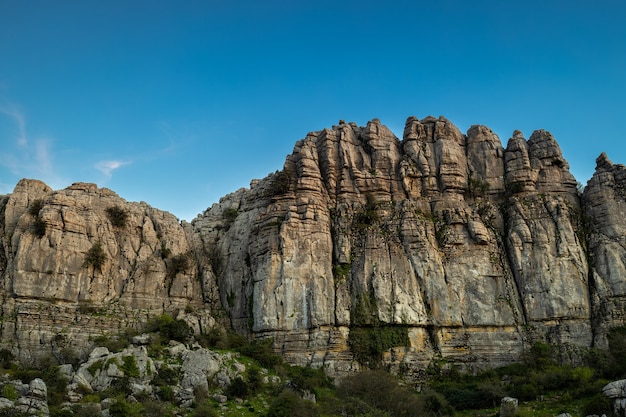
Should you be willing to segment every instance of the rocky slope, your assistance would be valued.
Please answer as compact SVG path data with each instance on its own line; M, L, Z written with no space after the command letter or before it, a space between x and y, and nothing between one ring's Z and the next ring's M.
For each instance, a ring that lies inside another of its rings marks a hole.
M593 177L582 195L552 134L536 130L527 141L517 130L504 147L489 127L472 126L465 135L445 118L408 118L401 141L375 118L364 127L341 121L338 126L311 133L297 142L283 169L225 197L189 224L143 203L128 203L109 190L82 183L55 192L39 181L23 180L1 202L2 342L24 358L46 350L58 354L69 347L89 350L89 337L105 332L114 333L128 326L139 328L149 317L167 310L188 321L200 333L215 325L226 325L251 337L273 337L276 349L293 363L323 366L332 374L358 369L363 362L383 361L388 367L405 372L420 371L438 359L472 368L513 362L537 339L557 344L574 359L578 348L605 346L607 328L625 325L626 275L626 169L601 154ZM101 266L89 261L99 245L104 254ZM122 225L115 221L120 212L128 214Z

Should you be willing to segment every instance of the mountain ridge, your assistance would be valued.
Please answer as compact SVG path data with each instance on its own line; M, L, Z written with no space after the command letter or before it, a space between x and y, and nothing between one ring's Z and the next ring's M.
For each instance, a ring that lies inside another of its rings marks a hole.
M251 337L273 337L275 349L291 363L325 368L332 375L381 364L394 371L421 373L434 361L442 359L471 370L514 362L537 340L554 344L573 361L582 349L606 346L606 331L624 325L626 305L626 209L626 168L612 163L604 153L598 157L596 171L581 194L555 139L545 130L534 131L528 140L516 130L506 145L486 126L474 125L464 135L447 118L408 118L401 141L376 118L363 127L346 122L310 134L296 143L282 170L228 195L189 223L142 203L128 203L110 190L81 182L56 192L37 180L20 180L13 193L0 199L0 221L3 233L0 262L3 344L26 360L70 347L87 352L92 338L103 333L115 334L125 327L140 328L149 318L168 310L188 322L197 334L221 325ZM85 261L99 244L104 258L100 266ZM111 207L127 215L122 225L113 221Z

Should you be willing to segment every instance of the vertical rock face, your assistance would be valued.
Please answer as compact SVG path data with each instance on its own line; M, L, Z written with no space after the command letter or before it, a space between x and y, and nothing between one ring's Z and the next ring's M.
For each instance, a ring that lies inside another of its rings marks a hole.
M90 335L106 332L119 333L118 326L134 326L144 321L146 316L167 310L184 309L188 304L203 306L203 283L197 278L198 272L186 234L174 215L151 208L144 203L128 203L108 189L99 189L93 184L77 183L63 190L54 192L38 180L21 180L3 205L2 261L0 265L3 305L3 340L14 340L22 356L42 350L82 345L74 338L84 343Z
M592 296L583 216L576 183L556 141L547 131L535 131L528 141L516 130L504 149L498 137L485 126L471 126L466 136L445 118L408 118L401 141L376 119L362 127L345 123L311 134L296 144L282 171L226 197L193 222L193 228L202 238L204 250L229 263L215 272L223 304L237 330L274 338L277 348L295 363L323 365L338 371L351 366L351 331L396 327L407 330L409 344L389 350L382 358L389 366L419 367L440 356L473 367L515 361L529 344L539 339L569 347L588 347L593 344L592 315L599 305L608 306ZM604 292L624 284L624 275L616 272L605 280ZM236 208L237 218L226 219L225 212ZM617 305L609 311L624 309Z
M585 231L588 238L588 251L593 268L590 277L596 323L596 342L598 346L605 346L606 342L604 335L607 327L626 325L626 221L626 166L619 164L613 164L603 152L596 160L596 170L584 191L584 202L583 206Z
M142 322L161 311L176 311L201 332L214 323L210 313L222 309L234 330L252 337L273 337L275 348L294 364L323 366L331 373L347 372L373 360L407 372L422 370L437 357L471 368L516 362L532 342L540 340L559 344L565 350L602 345L607 328L624 324L626 300L625 208L626 170L602 156L582 198L555 139L546 131L535 131L528 140L517 130L503 147L498 136L485 126L474 125L464 135L446 118L408 118L401 141L376 118L363 127L349 122L311 133L297 143L282 170L226 196L188 225L143 203L127 203L111 191L80 183L56 192L38 181L22 180L11 195L1 199L3 236L0 263L3 287L3 340L13 337L25 352L46 345L53 349L76 334L57 336L68 323L88 335ZM362 345L376 338L378 350L365 358ZM116 225L111 207L128 214L124 226ZM87 261L99 245L105 258L102 265Z

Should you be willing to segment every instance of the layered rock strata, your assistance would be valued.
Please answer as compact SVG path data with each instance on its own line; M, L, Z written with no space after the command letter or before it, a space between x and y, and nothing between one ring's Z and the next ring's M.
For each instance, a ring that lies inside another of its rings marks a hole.
M528 140L517 130L503 147L498 136L485 126L472 126L465 135L444 118L407 119L402 141L375 118L364 127L346 122L311 134L296 143L282 170L224 197L189 224L141 203L126 203L111 191L80 183L56 193L40 182L24 180L3 201L3 340L15 339L26 351L50 344L65 326L88 335L140 323L160 311L174 311L201 332L216 323L213 317L224 317L235 330L251 337L273 337L275 348L294 364L324 366L331 374L349 371L376 359L393 369L416 373L441 359L473 369L516 361L535 340L561 345L564 353L606 344L605 335L608 328L624 325L626 273L625 169L601 156L595 173L582 196L555 139L547 131L535 131ZM355 335L398 334L378 345L380 351L368 359L357 352ZM103 248L107 261L98 269L84 261L97 242ZM121 208L130 215L124 227L114 226L109 207ZM46 226L42 237L35 233L43 222ZM41 210L31 209L37 200Z
M193 222L194 229L202 236L206 252L218 252L226 263L215 272L223 303L236 329L273 337L283 354L297 363L330 366L351 366L349 336L353 329L401 326L408 329L409 346L391 349L383 360L394 366L425 367L435 356L472 365L505 363L518 359L530 342L538 339L567 345L592 346L588 259L580 239L580 205L576 182L554 138L546 131L535 131L528 141L517 130L504 149L495 133L483 126L472 126L465 136L448 119L408 118L402 142L376 119L362 127L346 123L310 134L296 145L283 170L245 190L229 195ZM240 213L226 222L223 213Z
M128 203L107 188L98 189L94 184L77 183L61 191L54 191L38 180L21 180L11 195L4 199L1 212L3 220L0 259L2 310L2 340L11 342L12 347L23 360L34 355L51 352L56 355L67 349L89 349L89 338L107 333L115 335L125 328L141 327L149 317L168 311L182 311L189 306L198 307L197 319L189 320L197 329L213 323L204 301L210 301L215 285L200 272L185 230L173 215L150 207L144 203ZM123 218L114 218L116 214L122 213Z

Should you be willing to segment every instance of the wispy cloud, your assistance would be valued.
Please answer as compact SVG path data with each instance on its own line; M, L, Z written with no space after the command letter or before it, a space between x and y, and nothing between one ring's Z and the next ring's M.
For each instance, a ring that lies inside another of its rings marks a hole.
M95 164L95 168L104 174L107 178L111 178L113 171L125 165L128 165L132 162L128 161L109 160L105 161L101 161Z
M5 121L7 129L3 132L6 138L6 145L0 155L0 166L6 169L14 175L20 177L38 178L54 187L61 185L62 181L54 166L54 153L52 149L53 141L46 137L40 137L32 138L28 136L26 117L15 105L10 104L0 107L0 122Z
M35 160L39 166L41 172L49 174L53 174L53 157L51 153L50 146L50 142L46 139L40 139L35 141Z
M24 115L17 109L13 106L9 106L8 108L0 108L0 113L1 113L10 118L13 119L17 129L17 133L16 142L19 146L26 146L28 142L26 134L26 124Z

